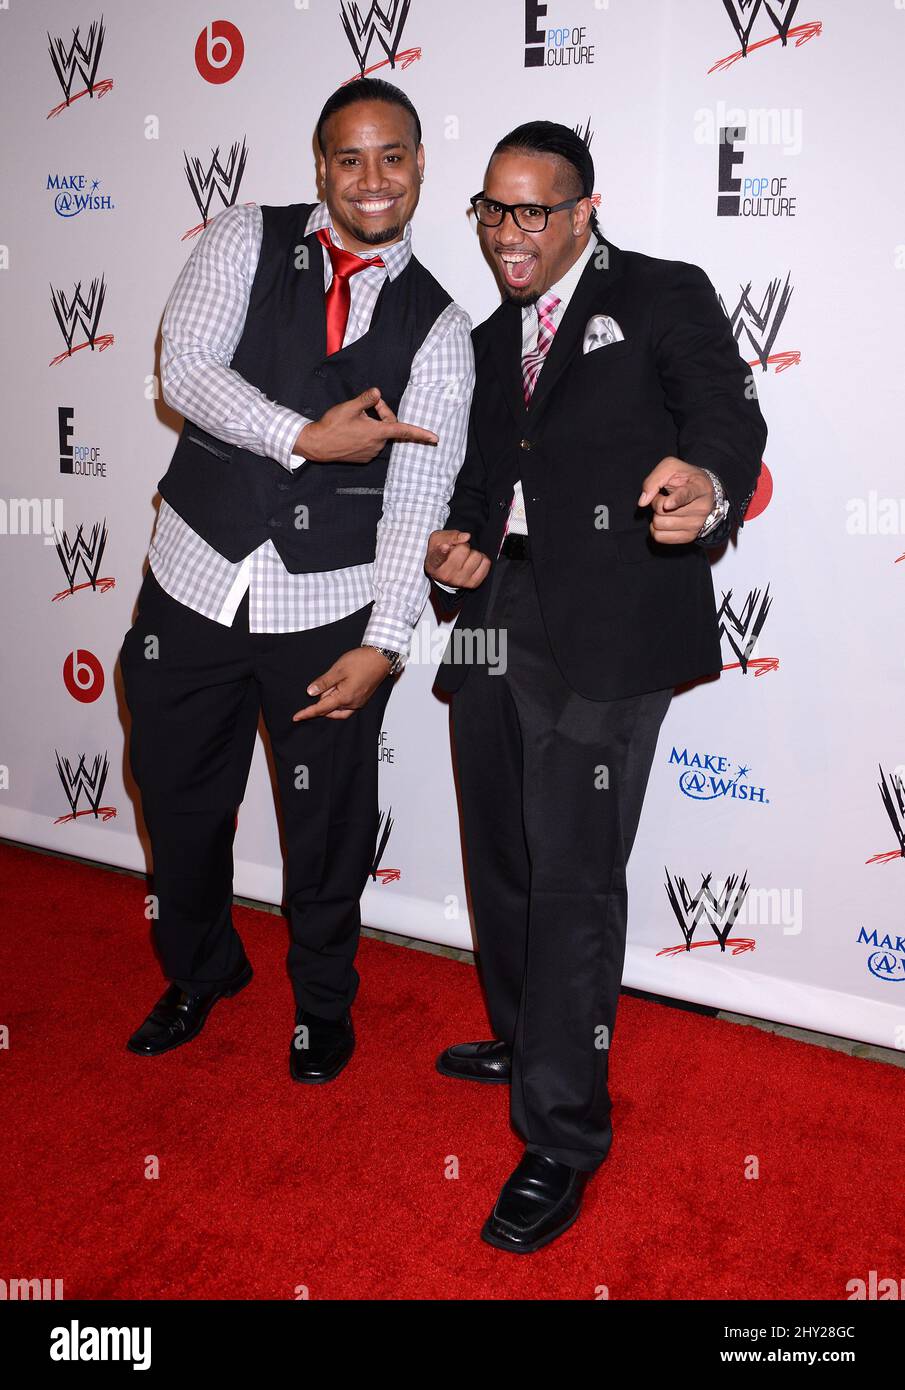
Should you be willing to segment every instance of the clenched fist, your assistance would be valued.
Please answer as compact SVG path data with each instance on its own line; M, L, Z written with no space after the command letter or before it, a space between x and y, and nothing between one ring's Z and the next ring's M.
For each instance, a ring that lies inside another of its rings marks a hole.
M673 544L684 544L695 540L714 503L714 490L710 479L705 471L669 455L660 461L644 480L643 489L638 501L640 507L650 505L653 512L650 528L651 537L660 543Z
M469 545L470 533L453 530L439 530L432 533L429 538L425 566L426 573L435 580L450 587L473 589L479 586L490 571L491 561L486 555Z

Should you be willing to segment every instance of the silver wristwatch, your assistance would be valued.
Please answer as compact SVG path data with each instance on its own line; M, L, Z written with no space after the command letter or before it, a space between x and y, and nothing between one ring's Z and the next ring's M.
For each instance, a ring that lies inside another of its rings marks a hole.
M699 538L705 536L717 526L727 515L729 508L729 504L719 477L709 469L702 469L710 479L714 490L714 505L706 518L698 534Z
M371 647L380 652L390 664L389 675L395 675L401 670L404 664L404 660L400 653L393 650L382 647L372 643L363 643L362 646Z

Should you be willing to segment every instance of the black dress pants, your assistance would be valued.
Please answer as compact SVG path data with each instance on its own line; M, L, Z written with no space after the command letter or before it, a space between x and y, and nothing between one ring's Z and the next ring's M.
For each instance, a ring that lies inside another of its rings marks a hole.
M275 764L286 851L285 894L291 941L287 962L297 1005L325 1018L340 1018L354 998L359 982L354 962L360 931L359 901L374 857L377 826L377 741L392 681L383 682L366 706L345 720L318 719L293 724L292 713L313 702L305 687L346 651L361 644L371 605L335 623L306 631L275 634L249 634L247 591L230 628L203 616L169 596L148 568L139 593L137 618L125 636L119 657L132 720L129 754L153 851L153 880L158 909L153 932L166 976L186 990L202 993L214 991L242 964L245 952L232 920L233 843L238 809L246 790L260 710L267 728Z
M545 632L530 561L500 557L495 566L485 624L500 633L499 655L505 654L505 671L475 663L451 703L463 816L465 846L481 973L494 1034L512 1045L511 1119L529 1149L581 1169L594 1170L605 1158L612 1140L607 1068L624 960L627 919L626 865L635 836L661 724L672 697L672 688L612 701L591 701L571 690L557 668Z

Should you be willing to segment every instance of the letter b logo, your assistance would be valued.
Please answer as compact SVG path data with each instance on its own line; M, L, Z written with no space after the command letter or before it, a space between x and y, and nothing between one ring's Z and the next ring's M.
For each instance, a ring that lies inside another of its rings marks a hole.
M239 70L244 58L244 41L238 28L227 20L215 20L200 32L195 47L195 62L200 75L210 83L221 84L231 80Z

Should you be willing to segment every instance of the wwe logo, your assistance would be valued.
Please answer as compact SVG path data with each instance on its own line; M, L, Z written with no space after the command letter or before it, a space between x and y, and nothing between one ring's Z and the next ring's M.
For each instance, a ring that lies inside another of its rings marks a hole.
M55 750L56 768L71 809L70 813L56 818L54 825L73 821L82 816L89 815L106 821L116 816L116 807L100 805L109 769L108 755L96 755L89 770L85 754L80 754L75 768ZM80 810L78 804L83 792L88 806Z
M760 48L778 39L783 47L787 46L789 37L794 38L796 47L822 33L822 21L805 22L792 29L791 24L800 0L723 0L723 5L741 45L740 51L720 60L710 68L710 72L726 69L739 59L748 57L749 49ZM761 10L765 11L776 32L768 38L759 40L752 45L750 41L755 22Z
M737 660L726 665L723 669L733 669L737 667L746 675L750 665L758 676L778 668L778 658L752 656L772 604L768 585L763 594L757 589L750 591L739 615L731 606L732 590L724 593L717 614L720 639L726 638Z
M113 334L99 335L97 330L107 291L103 276L92 280L87 295L83 296L81 281L76 282L71 300L60 290L51 289L52 306L58 325L66 343L66 351L51 360L51 366L71 356L73 352L86 347L103 351L113 343ZM87 340L73 348L73 340L77 326L81 326Z
M778 7L778 14L768 0L738 0L722 0L741 44L742 56L747 56L749 38L756 18L763 4L780 38L782 45L786 46L791 21L798 7L799 0L774 0ZM745 24L744 15L750 10L750 17Z
M68 587L54 595L54 602L84 588L90 588L95 591L106 592L115 586L115 580L111 577L99 579L98 573L107 543L107 529L105 523L94 523L89 536L85 537L83 526L79 525L74 539L71 544L65 529L60 537L54 531L54 545L68 581ZM88 577L86 582L76 586L75 579L80 565Z
M740 343L743 332L755 355L754 360L747 363L751 366L759 365L766 372L770 363L775 363L777 372L800 362L800 352L789 352L773 355L772 351L787 310L793 291L788 274L783 286L778 278L771 280L757 306L751 296L752 281L740 286L741 294L734 310L730 312L722 296L719 297L720 304L730 323L735 341Z
M680 927L685 943L684 947L669 948L657 954L672 954L715 943L709 940L693 942L695 933L702 922L711 929L722 953L728 944L734 946L733 954L754 948L753 940L747 939L730 940L729 934L747 895L749 887L745 871L740 881L737 875L729 875L718 897L711 889L712 872L702 876L702 884L696 894L692 895L685 880L677 875L674 881L665 869L667 896Z
M341 15L343 27L350 45L359 63L360 75L364 77L369 51L375 39L385 53L391 68L394 68L402 33L410 8L411 0L389 0L388 4L382 5L373 0L368 9L367 15L363 18L359 4L354 0L341 0Z
M76 27L73 31L71 44L67 48L61 38L54 38L47 32L51 62L64 94L64 101L50 112L48 116L54 116L70 105L72 101L86 95L90 97L105 95L112 87L112 79L97 80L97 73L106 30L102 18L89 26L87 38L83 43L80 39L80 28ZM85 83L84 89L73 95L72 89L77 73Z
M578 135L589 149L593 139L593 131L592 131L589 118L585 124L584 129L578 124L573 127L574 133Z
M574 133L578 135L589 149L592 142L594 133L591 127L590 118L586 122L583 129L579 123L573 127ZM602 196L598 193L592 193L591 199L594 209L599 208Z
M208 225L210 206L216 192L224 208L232 206L236 199L247 161L247 148L244 138L241 146L236 142L232 144L225 162L221 163L219 146L211 151L211 160L206 169L199 158L191 158L184 152L185 172L191 191L202 217L202 223L185 234L183 240L203 230Z
M873 863L890 862L895 859L905 858L905 782L900 771L894 770L887 775L880 766L880 780L878 784L884 807L888 815L900 848L871 856L866 862Z
M375 881L379 878L384 883L398 880L401 875L400 870L380 868L381 861L385 852L388 841L395 822L392 816L392 807L387 813L380 812L378 822L378 837L376 849L371 869L371 876Z

